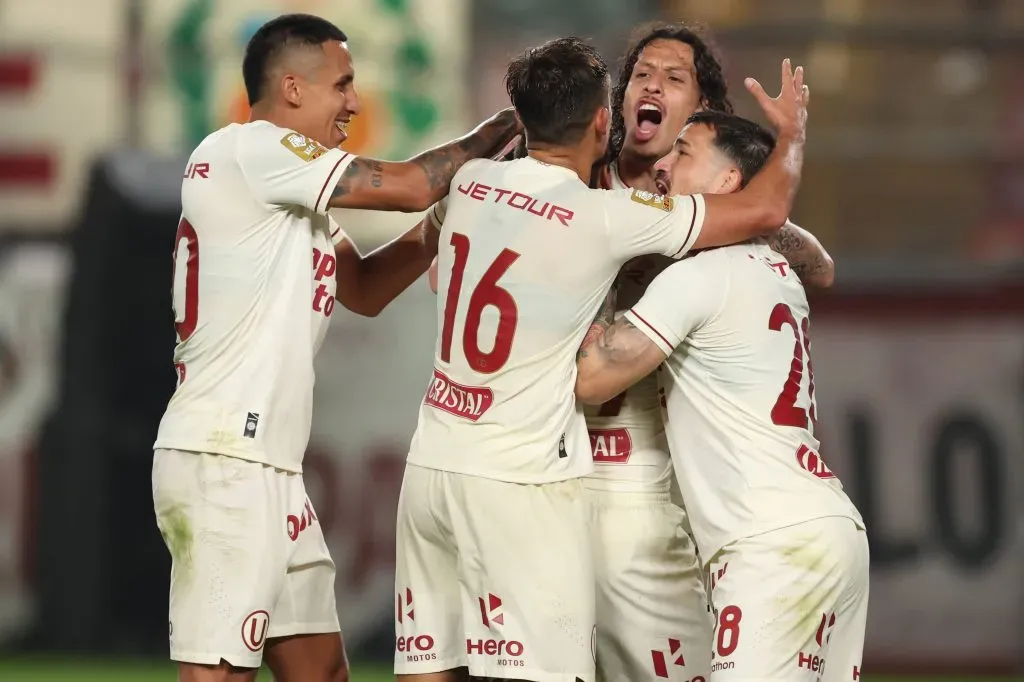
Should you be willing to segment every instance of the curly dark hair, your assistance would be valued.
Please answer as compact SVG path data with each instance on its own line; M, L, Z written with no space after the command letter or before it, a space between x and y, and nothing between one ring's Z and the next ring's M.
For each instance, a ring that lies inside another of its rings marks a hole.
M639 27L634 33L628 50L621 62L618 77L612 92L612 119L610 141L606 158L610 161L618 157L625 140L625 123L622 109L626 89L633 71L641 53L651 42L658 40L674 40L691 46L694 54L694 66L701 95L701 104L705 109L733 113L733 106L728 97L728 88L720 63L710 42L701 29L682 23L657 23Z

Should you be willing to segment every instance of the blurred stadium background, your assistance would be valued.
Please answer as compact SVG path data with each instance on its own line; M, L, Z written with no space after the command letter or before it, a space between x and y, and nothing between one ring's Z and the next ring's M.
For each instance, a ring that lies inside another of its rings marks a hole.
M170 261L184 157L209 130L247 115L239 68L243 44L262 21L284 11L311 11L337 22L349 35L365 110L352 127L350 149L398 159L450 137L506 103L501 78L507 58L524 47L568 32L591 37L613 62L622 51L630 26L652 18L706 22L717 41L741 112L754 113L740 81L749 74L774 84L782 56L806 65L814 93L806 172L795 220L817 233L838 261L836 290L814 298L814 351L823 451L865 514L872 543L872 600L864 668L868 679L1011 678L1024 670L1024 4L1019 0L52 0L0 0L0 587L0 680L172 680L165 658L168 561L150 510L150 450L155 427L173 385ZM338 565L337 602L359 680L390 679L394 510L405 451L430 365L435 305L425 283L418 283L379 318L366 321L339 310L318 361L317 408L306 477Z

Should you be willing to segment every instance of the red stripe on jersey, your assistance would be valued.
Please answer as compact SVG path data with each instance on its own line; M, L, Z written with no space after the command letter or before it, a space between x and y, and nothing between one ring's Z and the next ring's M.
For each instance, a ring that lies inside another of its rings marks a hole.
M674 348L674 344L670 343L658 330L645 319L634 310L636 309L631 309L630 311L638 320L642 322L662 340L667 347Z
M345 152L335 165L325 181L314 206L314 211L318 212L319 208L319 204L324 195L330 181L339 166L349 155L349 153Z
M693 203L693 208L691 218L691 223L686 237L683 244L677 252L671 258L676 258L686 247L690 240L695 224L697 208L696 203L696 198L692 195L688 195Z

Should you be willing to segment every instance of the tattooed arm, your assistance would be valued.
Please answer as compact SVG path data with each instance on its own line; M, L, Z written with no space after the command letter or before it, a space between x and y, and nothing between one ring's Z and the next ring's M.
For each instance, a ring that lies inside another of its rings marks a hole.
M617 284L613 284L607 293L589 329L584 338L580 348L577 354L577 360L586 356L586 348L590 345L597 341L614 322L614 316L617 300Z
M585 404L600 405L624 391L658 367L668 357L662 349L625 317L609 324L607 320L595 321L577 355L577 375L575 391L577 398Z
M471 159L489 156L502 149L519 131L519 124L512 109L506 109L484 122L469 134L423 153L404 162L389 162L366 158L356 158L343 173L329 200L331 207L377 210L416 211L425 210L448 193L451 180L460 167Z
M605 298L577 354L576 397L586 404L602 404L625 390L655 369L666 357L664 352L660 349L624 317L615 322L615 313L617 298L617 286L612 286Z
M602 313L592 326L577 356L576 397L585 404L602 404L622 392L658 367L687 337L715 319L724 303L729 279L729 250L713 250L672 264L654 278L641 299L613 323L608 300Z
M834 284L835 268L833 260L818 240L811 233L788 221L777 234L767 237L767 242L772 249L786 257L793 269L805 285L817 288L829 288Z

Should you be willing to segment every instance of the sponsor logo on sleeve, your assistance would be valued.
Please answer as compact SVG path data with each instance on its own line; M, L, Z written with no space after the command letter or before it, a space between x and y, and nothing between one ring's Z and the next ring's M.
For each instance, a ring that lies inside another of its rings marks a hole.
M305 162L310 162L322 156L327 150L324 146L315 141L297 133L290 132L281 139L281 144L287 149Z
M634 202L667 212L673 211L673 199L667 196L655 194L644 190L633 190L631 194L631 198Z

